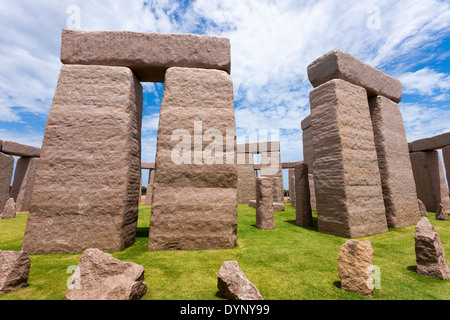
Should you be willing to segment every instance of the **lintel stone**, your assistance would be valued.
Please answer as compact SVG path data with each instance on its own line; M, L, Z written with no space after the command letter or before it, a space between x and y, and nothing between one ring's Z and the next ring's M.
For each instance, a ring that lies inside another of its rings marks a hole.
M41 148L40 150L40 148L22 144L16 142L6 141L2 141L2 151L3 153L15 156L24 157L40 157Z
M445 148L445 147L450 145L450 132L448 132L436 136L422 139L414 141L411 144L411 152L428 151Z

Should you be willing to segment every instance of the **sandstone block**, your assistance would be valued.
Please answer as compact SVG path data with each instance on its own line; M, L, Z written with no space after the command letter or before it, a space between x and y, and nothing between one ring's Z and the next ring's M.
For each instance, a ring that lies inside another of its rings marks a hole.
M61 61L66 64L98 65L128 67L134 72L141 82L164 82L165 71L172 67L198 68L223 70L230 74L231 64L231 47L229 39L222 37L205 36L190 34L167 34L120 31L81 31L64 29L62 34Z
M0 219L6 219L15 218L16 216L16 204L13 198L10 198L4 207L3 211L0 216Z
M118 67L66 65L62 68L45 132L40 162L33 191L32 200L22 248L31 254L77 253L93 247L106 251L120 251L134 243L136 235L141 174L140 145L140 133L142 114L142 86L129 68Z
M14 251L0 251L0 294L3 294L15 291L27 286L30 271L31 261L28 255L23 251L16 252Z
M309 182L310 194L311 204L311 208L312 210L316 210L317 208L316 202L315 191L314 176L311 174L308 175Z
M444 207L442 204L440 204L436 213L436 216L435 216L437 220L450 220L449 216Z
M285 208L284 203L282 203L274 202L273 204L273 208L274 212L280 212L285 210Z
M304 163L308 165L309 170L310 174L313 174L314 155L313 140L313 127L311 126L306 129L303 130L302 140L303 144L303 153Z
M314 89L310 95L310 100L314 133L313 141L314 149L314 177L318 216L318 227L320 232L348 238L355 238L388 231L387 225L377 156L368 102L365 89L341 80L332 80Z
M296 225L303 227L313 226L313 222L311 205L309 184L308 171L308 167L305 163L296 167L295 172L296 198Z
M426 151L430 151L438 149L441 149L447 146L450 146L450 132L448 132L439 135L414 141L411 144L412 149L411 152Z
M295 175L295 168L291 168L293 169L289 169L289 193L291 206L294 208L296 207L296 202Z
M40 157L41 148L26 145L15 142L7 141L3 141L2 151L3 153L15 156L24 157Z
M417 225L415 231L415 248L417 267L417 272L420 274L425 276L444 280L450 278L450 270L448 266L444 250L443 250L440 238L434 227L427 218L422 218Z
M426 207L423 202L419 199L418 198L418 203L421 217L428 217L428 213Z
M310 115L306 117L301 123L301 129L304 130L305 130L309 128L312 126L312 120Z
M370 269L373 265L373 249L370 241L364 241L362 242L354 240L348 240L345 244L341 246L338 259L339 277L341 280L341 286L342 290L354 292L365 296L372 297L373 293L373 288L371 289L368 285L368 281L371 274Z
M275 228L274 219L273 196L273 184L271 179L266 177L256 178L256 226L258 229L267 230Z
M364 63L351 55L338 49L334 49L311 63L308 67L308 76L311 83L315 88L333 79L340 79L361 87L365 88L369 97L379 95L384 96L397 103L401 101L402 95L402 85L400 81L383 73L383 72L369 65Z
M442 151L446 173L447 181L449 189L450 187L450 146L446 146Z
M14 157L10 156L0 152L0 211L3 211L3 209L10 197L10 188L11 180L14 168Z
M259 291L254 284L250 282L243 271L241 270L237 261L225 261L222 265L219 271L218 276L218 284L217 284L219 292L223 297L229 300L264 300Z
M14 178L14 182L10 194L16 201L16 208L17 212L28 212L30 208L32 195L33 190L36 176L40 161L40 158L23 158L23 157L18 160L16 167Z
M253 154L238 154L237 158L241 157L245 159L240 162L238 161L237 167L238 183L237 181L238 203L241 204L248 204L251 200L255 198L255 183L256 173L253 167Z
M66 295L66 300L139 300L147 293L147 286L144 281L145 277L145 271L143 266L130 262L123 262L97 249L87 249L80 259L77 269L71 278Z

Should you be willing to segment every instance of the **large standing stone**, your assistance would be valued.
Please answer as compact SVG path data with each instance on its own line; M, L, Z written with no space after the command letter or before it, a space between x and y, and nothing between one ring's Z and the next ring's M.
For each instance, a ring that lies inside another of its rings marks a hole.
M261 177L256 179L256 226L258 229L267 230L275 228L274 219L273 196L273 181L268 177Z
M373 292L373 288L370 288L368 284L370 276L370 269L373 265L373 249L370 241L364 241L362 242L354 240L348 240L345 244L341 246L338 259L339 278L341 279L341 286L342 290L354 292L365 296L372 297Z
M114 258L109 254L107 254L97 249L87 249L81 257L77 268L68 285L68 289L66 293L66 300L139 300L147 293L147 286L144 281L145 277L145 272L144 267L132 262L123 262Z
M237 156L238 160L237 167L238 181L237 183L238 201L239 204L248 204L251 200L255 199L255 171L253 165L253 153L239 153L239 147Z
M420 274L425 276L444 280L450 278L450 270L448 266L444 250L443 250L440 238L434 227L427 218L422 218L417 225L415 231L415 247L417 267L417 272Z
M436 212L441 203L447 212L450 212L450 199L448 195L448 188L446 183L441 160L437 151L426 151L424 152L416 152L410 153L410 157L412 165L417 193L418 198L422 200L429 212Z
M15 218L16 216L16 204L13 198L10 198L4 207L3 211L0 215L0 219L6 219Z
M409 149L401 113L396 103L382 96L377 96L369 99L370 110L379 165L388 227L393 228L399 228L411 225L415 225L420 219L420 214L418 204L413 172L409 155Z
M442 150L446 174L448 187L450 190L450 145L449 145Z
M232 79L226 72L215 70L179 68L170 68L167 72L159 123L153 203L149 234L148 250L228 249L235 247L237 242L237 184L235 124ZM209 164L202 158L210 144L202 141L202 134L216 132L219 144L216 149L216 160Z
M259 291L254 284L250 282L243 271L241 270L237 261L225 261L222 265L219 271L218 276L218 284L217 284L219 292L223 297L229 300L264 300Z
M10 188L11 180L14 168L14 157L10 156L0 152L0 211L3 211L3 209L10 197L9 192L10 194Z
M303 146L303 155L304 161L308 166L311 175L312 173L313 175L314 152L313 145L313 130L311 116L306 117L302 122L302 128L303 132L302 136Z
M28 212L30 208L32 195L33 190L36 176L39 165L40 159L38 158L20 158L17 163L14 178L14 182L11 191L11 197L15 198L16 204L16 208L17 212Z
M313 222L311 205L310 196L309 181L308 174L308 164L302 164L295 167L296 201L296 225L300 226L305 227L313 226Z
M291 204L291 205L294 209L296 206L296 196L295 181L296 183L295 174L295 168L290 168L289 171L289 193Z
M282 168L281 155L280 150L275 150L267 149L267 152L263 151L261 153L261 177L271 177L273 184L273 201L276 203L284 203L284 190Z
M28 255L23 251L0 251L0 294L12 292L27 286L30 271L31 261Z
M314 176L318 216L318 224L319 232L350 238L360 237L388 231L387 225L380 176L372 126L366 92L363 88L351 84L342 80L336 79L328 82L313 90L310 95L313 129L314 127Z
M440 204L436 213L436 216L435 216L437 220L450 220L449 216L444 207L442 204Z
M136 236L141 165L140 156L140 136L142 113L142 86L129 68L119 67L65 65L62 69L45 132L40 162L33 193L31 206L23 243L23 249L31 254L73 253L82 252L88 248L95 247L105 251L119 251L134 243Z
M149 175L149 179L148 183L146 196L145 203L146 206L150 206L152 205L153 193L153 189L155 173L155 170L150 170Z
M308 175L310 191L311 207L312 210L316 210L317 209L315 191L314 176L311 174ZM309 170L309 167L308 168Z

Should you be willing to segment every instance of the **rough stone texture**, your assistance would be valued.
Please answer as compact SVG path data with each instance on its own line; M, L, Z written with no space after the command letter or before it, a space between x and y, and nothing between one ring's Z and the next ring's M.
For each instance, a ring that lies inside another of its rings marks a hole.
M295 167L305 162L303 161L297 161L293 162L282 162L282 169L295 169Z
M145 162L141 162L141 169L146 170L155 170L155 163Z
M311 83L315 88L333 79L339 79L344 80L358 86L365 88L369 97L380 95L384 96L395 102L400 102L402 95L402 83L398 80L385 74L381 71L369 65L364 63L351 55L338 49L334 49L316 60L308 66L308 76Z
M267 177L256 178L256 226L258 229L267 230L275 228L274 220L273 197L273 183L271 179Z
M261 142L257 142L247 143L237 144L237 153L240 154L245 153L256 154L260 154L264 152L278 152L281 150L279 141L259 141Z
M303 144L303 153L304 163L306 163L310 169L310 174L313 174L314 157L313 138L313 127L311 126L303 130L303 134L302 138Z
M314 133L313 141L314 147L314 176L318 216L318 224L319 232L350 238L361 237L388 231L387 226L380 175L369 108L365 89L336 78L311 91L310 100Z
M145 201L145 205L150 206L152 205L153 197L153 190L154 184L155 170L150 170L149 175L149 179L147 189L146 197Z
M373 249L370 241L365 241L361 242L353 239L348 241L343 245L341 247L339 253L338 261L339 277L341 280L341 286L342 290L354 292L365 296L372 297L373 293L373 289L370 289L368 285L368 280L371 274L368 269L373 265Z
M437 220L450 220L449 216L444 207L441 203L438 208L435 216Z
M417 225L415 231L415 249L418 274L424 275L425 276L444 280L450 278L450 270L448 266L444 250L443 250L440 238L434 227L427 218L422 218Z
M291 169L289 169L289 193L291 206L295 208L296 206L296 196L295 181L296 183L295 176L295 168Z
M223 70L230 74L231 62L231 47L229 39L222 37L204 36L189 34L170 34L146 33L123 31L80 31L64 29L62 34L61 61L65 64L100 65L128 67L132 69L141 82L164 82L165 73L168 68L177 67L215 69Z
M237 184L238 204L248 204L250 200L255 199L255 192L256 188L255 181L256 175L255 171L253 167L253 154L245 153L237 155L238 159L237 170L238 180Z
M304 130L305 130L309 128L312 126L312 120L310 115L306 117L301 123L301 129Z
M448 188L450 188L450 146L446 146L442 151L444 162L447 180Z
M250 200L248 205L251 207L256 209L256 200Z
M149 234L148 250L228 249L235 248L237 241L237 183L235 121L233 97L233 87L231 78L226 72L215 70L178 68L170 68L167 72L158 130L158 142L156 154L156 168L153 198L153 203ZM202 133L210 129L218 130L224 138L229 131L228 143L222 144L233 152L218 154L216 163L208 164L196 158L197 152L191 152L191 145L199 145L195 148L205 151L208 146L201 146L201 137L194 136L195 122L202 121ZM180 164L173 161L173 149L181 143L172 139L173 129L183 129L187 137L187 161Z
M10 198L4 207L3 211L0 216L0 219L6 219L15 218L16 216L16 204L13 198Z
M33 193L31 206L23 243L23 249L31 254L77 253L93 247L106 251L120 251L135 242L136 234L141 173L140 148L140 133L142 114L142 86L129 68L116 67L65 65L62 68L45 132L40 162Z
M303 164L295 167L295 174L296 196L296 225L300 226L305 227L313 226L313 222L311 205L310 196L309 181L308 174L308 165Z
M415 224L420 220L420 216L414 179L409 153L408 145L402 117L401 113L396 103L382 96L377 96L369 99L370 110L379 165L388 227L393 228L399 228Z
M273 204L273 208L274 212L280 212L285 210L285 208L284 203L280 203L274 202Z
M28 255L23 251L0 251L0 294L3 294L15 291L27 286L30 271L31 261Z
M282 170L281 153L278 151L272 152L261 152L261 177L271 177L273 184L273 201L276 203L284 203L284 187Z
M2 151L3 153L15 156L24 157L40 157L40 155L41 149L36 147L26 145L14 142L8 141L3 141Z
M426 207L423 202L419 199L418 198L418 203L421 217L428 217L428 213Z
M436 136L422 139L414 141L411 144L411 148L412 148L411 152L426 151L430 151L438 149L441 149L447 146L450 146L450 132L448 132Z
M3 209L10 197L10 188L11 180L14 168L14 159L12 156L4 154L5 153L0 153L0 211L3 211Z
M220 295L225 298L229 300L264 300L261 294L254 284L250 282L243 271L241 270L237 261L225 261L222 265L219 271L218 276L218 281L217 285Z
M97 249L87 249L80 259L77 269L71 279L66 295L66 300L139 300L147 293L147 287L144 282L145 276L145 271L143 266L130 262L123 262L114 258L109 254L107 254Z
M447 212L450 212L450 200L448 194L448 188L445 179L441 160L437 151L427 151L423 152L416 152L410 153L410 157L413 170L417 196L425 205L428 211L432 212L436 212L440 204L442 204Z
M315 191L314 176L311 174L308 175L310 191L311 207L312 210L317 210L316 199L315 195ZM309 170L309 167L308 168Z
M11 189L10 196L15 199L16 205L16 212L28 212L30 208L33 190L36 176L40 161L40 158L25 158L21 157L17 162L14 177L14 181L13 185Z

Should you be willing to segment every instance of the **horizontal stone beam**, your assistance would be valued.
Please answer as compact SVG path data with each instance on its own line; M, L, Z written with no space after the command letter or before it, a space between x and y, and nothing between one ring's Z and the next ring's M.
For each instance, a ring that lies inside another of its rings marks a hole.
M250 153L259 154L265 151L274 152L279 152L280 150L280 142L278 141L270 141L268 142L259 142L249 143L237 144L237 153L241 154L246 153Z
M438 149L442 149L450 145L450 132L446 132L448 133L441 134L436 136L418 140L414 141L410 143L410 152L429 151Z
M298 161L294 162L283 162L282 165L282 169L295 169L297 165L298 166L301 165L305 162L301 161Z
M301 129L304 130L305 130L311 127L312 126L312 122L310 114L309 116L304 119L301 123Z
M155 168L155 163L143 162L141 162L141 169L150 170L154 170Z
M214 69L223 70L230 74L231 64L231 46L228 38L188 34L167 34L120 31L82 31L63 29L62 35L61 58L62 63L68 64L119 66L131 68L141 82L164 82L165 73L168 68L175 67Z
M308 76L311 83L315 88L333 79L340 79L362 87L366 89L369 97L380 95L385 97L397 103L401 101L402 95L402 83L398 80L369 65L364 63L351 55L338 49L334 49L311 63L308 67Z
M1 141L0 143L1 147L0 150L4 153L9 155L23 157L40 157L41 150L40 148L22 144L14 142L8 141Z

